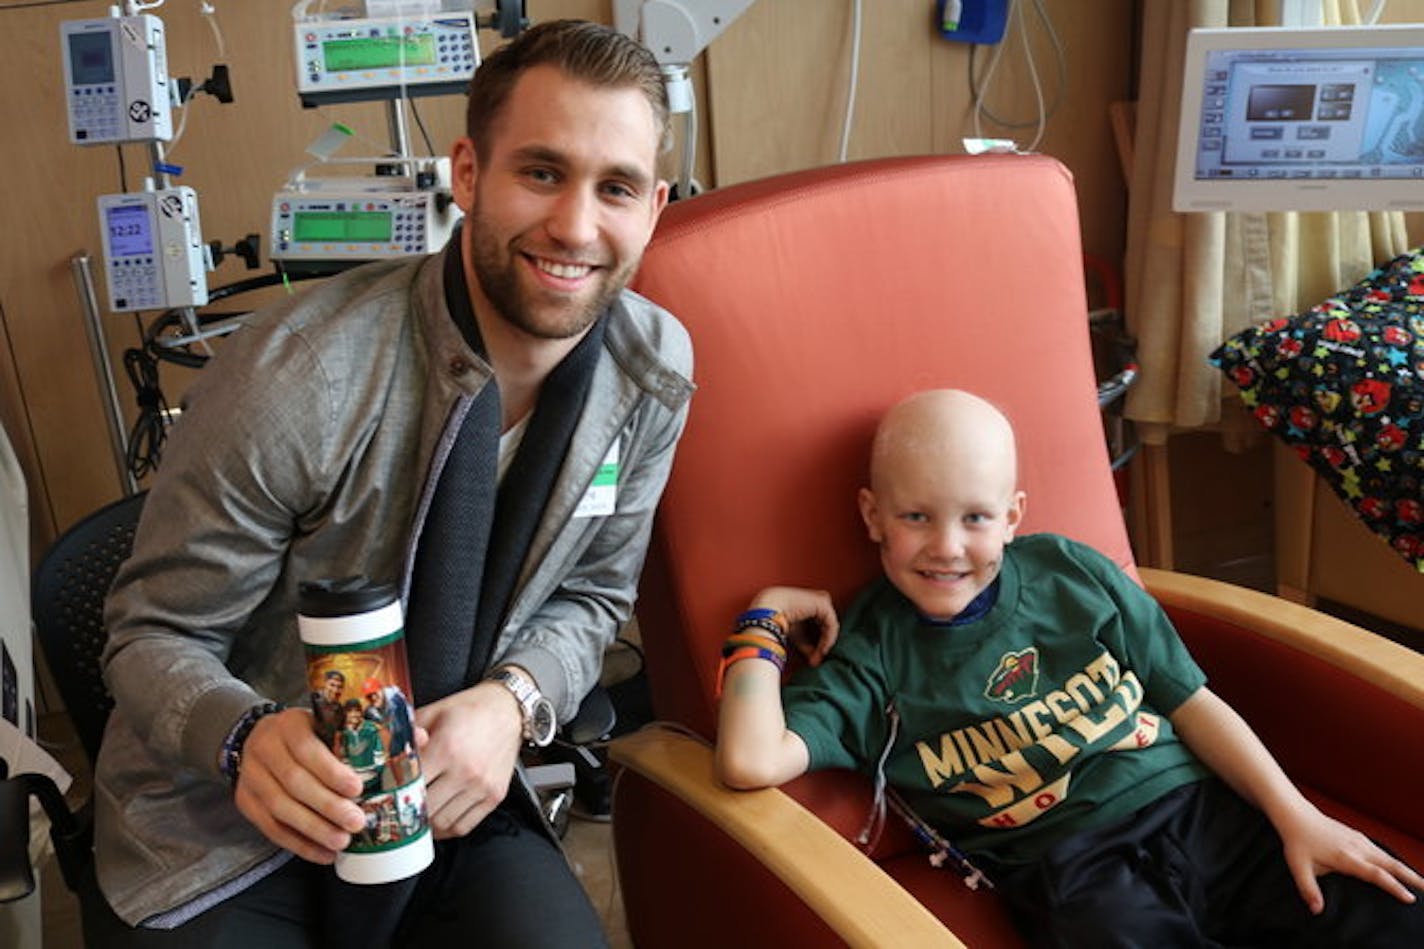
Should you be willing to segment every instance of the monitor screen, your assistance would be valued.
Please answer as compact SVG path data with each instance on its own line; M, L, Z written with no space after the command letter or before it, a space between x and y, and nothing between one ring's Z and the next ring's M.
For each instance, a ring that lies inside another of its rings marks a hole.
M68 37L72 85L79 86L113 83L115 79L114 59L112 53L111 34L107 31L70 33Z
M331 72L357 71L366 69L397 68L403 66L426 66L436 64L435 37L429 33L403 37L390 36L332 40L324 41L322 49L326 69Z
M1259 28L1192 30L1187 43L1174 196L1174 210L1408 210L1424 208L1424 25L1309 29Z
M311 211L299 210L294 213L293 240L298 243L325 242L371 243L386 243L392 240L393 228L392 213L385 211Z
M153 244L149 209L146 204L108 206L106 213L111 257L126 257L147 256L153 254Z

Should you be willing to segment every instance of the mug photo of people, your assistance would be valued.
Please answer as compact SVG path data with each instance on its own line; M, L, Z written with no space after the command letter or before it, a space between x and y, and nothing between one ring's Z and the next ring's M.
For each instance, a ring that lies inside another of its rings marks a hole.
M318 735L339 759L350 766L364 782L359 802L366 814L366 829L357 835L348 849L353 852L389 849L426 830L425 796L415 744L414 714L410 698L395 680L404 679L404 655L397 642L385 648L357 653L320 652L309 656L310 699Z
M393 792L386 792L364 799L360 802L365 814L366 827L354 836L347 850L354 853L365 853L391 849L425 832L428 822L423 784L417 783Z

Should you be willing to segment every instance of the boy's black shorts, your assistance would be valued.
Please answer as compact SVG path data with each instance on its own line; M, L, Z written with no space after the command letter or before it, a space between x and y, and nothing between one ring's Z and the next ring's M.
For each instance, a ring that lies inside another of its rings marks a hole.
M1319 879L1326 906L1321 916L1312 916L1301 899L1283 856L1280 839L1264 815L1215 778L1175 789L1119 824L1073 836L1057 845L1035 864L1013 868L981 860L1032 946L1087 949L1239 946L1340 949L1424 947L1424 897L1408 905L1370 884L1335 872Z

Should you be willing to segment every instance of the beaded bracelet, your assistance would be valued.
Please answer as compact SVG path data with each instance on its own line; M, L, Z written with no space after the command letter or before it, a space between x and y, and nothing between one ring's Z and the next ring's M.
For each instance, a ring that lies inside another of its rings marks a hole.
M724 643L721 653L724 657L729 655L738 648L747 647L765 648L777 653L784 662L787 655L786 644L764 634L745 631L740 633L733 633Z
M786 661L784 652L780 653L764 647L754 646L741 646L729 652L725 652L719 665L715 688L715 696L720 698L727 669L735 663L744 659L759 658L772 662L777 668L779 673L784 671Z
M788 632L788 624L784 615L778 610L763 608L758 608L745 611L736 620L734 624L734 631L740 632L752 628L759 628L765 630L775 636L784 647Z
M239 775L243 750L246 741L258 721L267 715L283 710L284 706L273 701L265 701L246 711L237 721L224 740L219 756L219 770L235 787Z

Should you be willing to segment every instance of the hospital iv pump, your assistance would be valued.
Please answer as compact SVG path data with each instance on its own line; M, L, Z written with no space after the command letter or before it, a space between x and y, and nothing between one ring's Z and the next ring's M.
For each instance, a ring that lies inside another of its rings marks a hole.
M174 136L173 116L180 82L168 73L163 21L142 11L142 5L130 2L124 15L114 6L109 17L61 22L60 30L70 142L80 146L148 144L157 178L146 178L143 191L101 195L97 200L110 309L115 312L201 306L208 302L206 271L211 269L211 252L202 241L196 194L191 187L171 185L162 146ZM232 101L224 67L201 90L221 89L219 98Z

